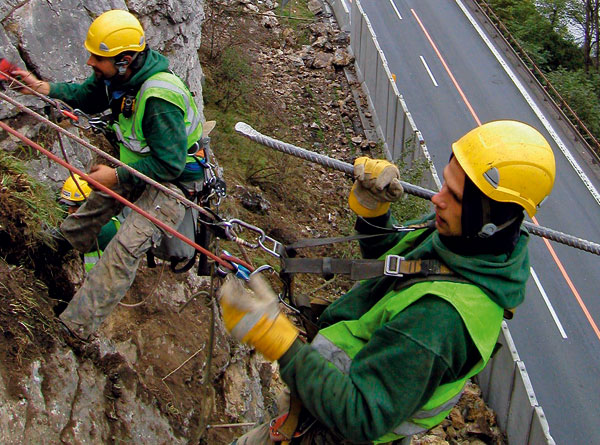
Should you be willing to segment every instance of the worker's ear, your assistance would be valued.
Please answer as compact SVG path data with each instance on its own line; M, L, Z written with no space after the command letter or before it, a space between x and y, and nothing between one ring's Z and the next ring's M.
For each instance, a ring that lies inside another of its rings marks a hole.
M115 62L115 67L116 65L119 74L121 75L125 74L127 67L129 66L133 59L131 55L125 55L117 62Z

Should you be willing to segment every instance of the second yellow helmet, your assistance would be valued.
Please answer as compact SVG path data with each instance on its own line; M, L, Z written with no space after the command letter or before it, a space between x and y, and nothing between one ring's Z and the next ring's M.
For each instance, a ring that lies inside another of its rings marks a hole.
M74 174L77 184L71 175L65 181L61 190L60 196L61 196L60 202L61 202L67 205L81 205L84 200L91 194L92 190L86 181L82 179L78 174ZM76 185L79 184L79 187Z

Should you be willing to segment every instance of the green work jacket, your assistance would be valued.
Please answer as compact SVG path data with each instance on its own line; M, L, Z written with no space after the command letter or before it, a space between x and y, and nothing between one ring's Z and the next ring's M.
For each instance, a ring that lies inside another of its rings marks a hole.
M500 331L504 310L487 296L480 288L467 282L443 281L422 281L405 288L393 289L368 311L357 320L342 321L320 330L312 343L312 347L341 372L348 374L353 359L369 340L374 332L414 302L427 295L433 295L443 299L452 305L460 315L481 356L480 360L472 367L468 373L458 380L440 385L426 403L407 420L396 426L393 431L377 439L374 443L384 443L429 430L441 422L449 413L460 397L467 380L482 370L486 365L493 351ZM419 237L424 231L420 230L407 236L386 254L402 254L414 239Z
M150 149L143 135L142 126L146 101L152 97L160 98L180 108L184 114L188 150L192 148L202 135L202 127L199 112L191 94L183 82L175 75L169 72L159 72L148 78L142 85L135 98L135 110L129 118L121 112L117 121L112 125L119 141L120 149L120 160L128 165L134 163L144 157L150 155ZM192 150L195 152L187 155L186 163L196 163L195 159L192 155L198 150Z

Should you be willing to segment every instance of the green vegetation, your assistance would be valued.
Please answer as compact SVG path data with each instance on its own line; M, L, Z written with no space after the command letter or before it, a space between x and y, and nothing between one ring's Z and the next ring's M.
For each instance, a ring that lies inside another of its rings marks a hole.
M540 69L596 139L600 139L600 103L598 87L598 74L600 70L600 50L598 41L599 11L598 2L590 0L487 0L488 4L519 45ZM581 42L576 41L568 31L569 27L581 33ZM600 147L592 138L586 137L596 151L600 154ZM533 66L529 66L543 85L545 81L535 70ZM550 88L549 92L555 99L559 99ZM569 115L569 110L563 107L563 111ZM479 0L485 7L486 2Z
M232 105L240 105L241 100L256 88L256 83L254 74L246 53L242 53L235 47L228 47L223 52L219 58L219 62L216 66L214 76L219 82L219 89L209 89L204 93L210 96L206 100L209 102L213 102L226 113Z
M4 151L0 150L0 209L0 215L11 215L4 221L0 217L0 227L11 239L20 241L22 247L30 246L38 242L51 243L47 234L42 230L42 226L57 226L64 216L64 212L57 203L55 198L50 189L29 175L22 161L10 155Z
M430 201L405 193L401 200L392 204L391 209L394 216L398 221L403 222L419 218L433 211ZM428 161L424 159L412 160L409 164L408 158L413 156L413 153L405 151L396 163L400 171L402 180L411 184L420 184L426 171L429 166Z

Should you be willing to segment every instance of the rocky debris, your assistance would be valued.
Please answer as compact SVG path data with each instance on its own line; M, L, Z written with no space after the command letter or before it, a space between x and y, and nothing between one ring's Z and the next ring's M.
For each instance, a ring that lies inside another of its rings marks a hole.
M250 190L241 186L236 186L236 196L244 208L245 208L252 212L260 214L264 214L268 213L269 209L271 208L271 204L269 202L260 191L256 191Z
M462 396L458 403L452 410L449 416L438 426L425 433L412 437L411 445L482 445L486 444L503 445L507 443L505 438L497 424L495 415L492 410L488 408L482 398L480 388L472 383L468 383Z
M323 7L322 3L318 0L309 0L308 3L308 8L310 12L316 16L317 16L323 12Z

